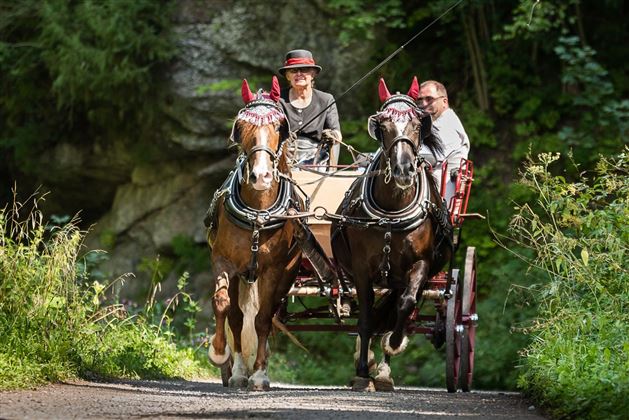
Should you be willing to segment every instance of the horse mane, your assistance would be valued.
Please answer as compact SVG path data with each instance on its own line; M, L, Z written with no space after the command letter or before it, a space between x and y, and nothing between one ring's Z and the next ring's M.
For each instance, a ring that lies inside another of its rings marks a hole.
M434 156L443 155L445 149L443 142L433 124L430 115L426 113L426 116L420 116L420 120L422 123L426 120L430 121L430 129L424 136L424 132L423 128L420 135L424 138L421 139L422 144L426 146Z

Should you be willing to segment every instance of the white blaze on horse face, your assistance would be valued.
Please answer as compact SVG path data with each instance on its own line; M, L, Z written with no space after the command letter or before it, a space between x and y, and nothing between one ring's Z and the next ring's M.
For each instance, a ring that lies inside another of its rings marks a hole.
M396 121L395 123L396 133L396 137L398 137L404 134L404 131L408 122L406 121ZM401 162L403 157L403 142L399 142L395 145L396 161L397 162Z
M253 182L252 185L254 189L261 191L269 189L271 187L273 179L273 166L270 154L263 151L259 151L254 154L251 173ZM269 147L269 127L265 126L260 128L258 132L258 145Z

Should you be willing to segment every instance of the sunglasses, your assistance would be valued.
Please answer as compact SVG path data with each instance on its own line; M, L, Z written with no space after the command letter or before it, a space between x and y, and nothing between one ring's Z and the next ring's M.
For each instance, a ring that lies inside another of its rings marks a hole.
M292 69L287 69L286 72L289 73L295 74L297 73L308 74L313 72L313 69L311 68L296 68Z
M433 96L427 96L425 97L419 97L417 100L418 103L425 103L429 104L440 98L444 98L446 96L431 97Z

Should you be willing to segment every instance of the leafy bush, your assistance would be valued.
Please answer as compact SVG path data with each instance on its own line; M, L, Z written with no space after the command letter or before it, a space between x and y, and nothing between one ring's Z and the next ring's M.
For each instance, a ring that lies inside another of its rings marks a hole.
M536 203L521 205L511 223L511 228L521 246L530 248L535 253L529 264L547 273L549 281L534 290L540 302L540 316L529 330L534 340L524 351L524 372L519 379L519 385L528 393L549 407L553 415L592 418L622 418L629 410L627 396L629 392L629 274L628 266L629 219L629 148L614 159L601 158L592 179L584 178L578 182L568 182L561 176L551 174L549 166L559 158L559 154L542 154L537 161L529 161L521 181L537 194Z
M0 98L0 112L3 116L0 148L13 153L23 168L42 150L60 140L79 142L108 141L108 133L126 130L143 133L136 128L150 125L156 114L155 84L160 66L168 61L174 54L174 43L170 35L170 6L165 1L86 1L70 2L54 0L28 0L17 2L4 2L0 16L0 88L4 94Z
M106 286L96 281L88 285L83 265L77 263L83 237L74 219L62 227L51 228L44 224L35 199L33 210L28 212L23 204L16 202L12 207L0 210L0 389L25 387L46 381L60 380L77 376L126 377L190 377L208 373L207 369L196 360L192 349L179 350L172 339L173 333L170 327L173 315L173 308L181 298L193 314L197 308L184 290L187 278L183 275L179 283L179 292L170 300L158 324L150 323L147 315L140 313L130 316L122 304L101 306L105 293L113 283Z

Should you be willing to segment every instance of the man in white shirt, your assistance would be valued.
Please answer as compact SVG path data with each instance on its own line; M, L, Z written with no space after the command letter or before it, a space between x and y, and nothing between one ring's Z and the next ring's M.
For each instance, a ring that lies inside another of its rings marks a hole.
M446 179L446 192L445 196L447 204L450 205L450 199L454 194L456 175L462 159L467 159L470 148L470 142L461 122L455 112L449 106L447 92L443 84L433 80L422 82L417 104L432 115L433 125L444 146L443 154L434 155L426 148L420 149L420 154L433 165L433 173L437 180L437 184L440 189L442 174L442 162L448 161L447 169L449 174Z

